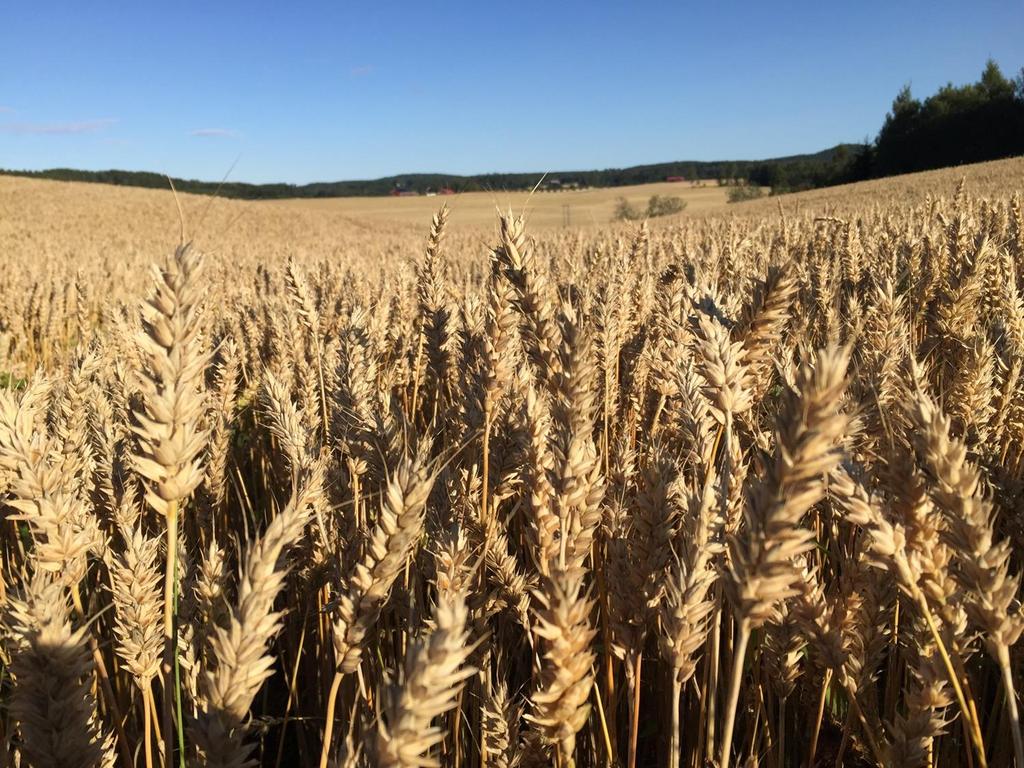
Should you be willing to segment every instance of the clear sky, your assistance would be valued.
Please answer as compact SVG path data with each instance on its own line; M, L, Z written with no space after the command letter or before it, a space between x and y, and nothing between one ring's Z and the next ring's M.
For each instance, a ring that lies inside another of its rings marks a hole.
M752 159L806 152L875 135L897 90L906 82L922 97L946 82L975 81L990 56L1012 77L1024 63L1024 1L847 2L575 2L520 0L511 3L481 2L191 2L61 2L0 0L0 167L151 170L189 178L220 179L234 163L231 179L252 182L358 179L410 172L538 171L601 168L674 160Z

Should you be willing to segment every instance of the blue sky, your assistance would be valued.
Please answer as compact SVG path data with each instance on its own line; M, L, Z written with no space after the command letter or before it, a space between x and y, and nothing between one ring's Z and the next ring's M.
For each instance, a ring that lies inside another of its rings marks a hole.
M610 2L453 2L435 3L261 2L78 2L10 2L0 14L0 167L152 170L189 178L220 179L234 164L231 179L256 182L370 178L406 172L540 171L611 167L672 160L759 158L805 152L874 135L899 87L908 81L920 97L946 82L974 81L990 56L1012 77L1024 63L1024 1L995 2Z

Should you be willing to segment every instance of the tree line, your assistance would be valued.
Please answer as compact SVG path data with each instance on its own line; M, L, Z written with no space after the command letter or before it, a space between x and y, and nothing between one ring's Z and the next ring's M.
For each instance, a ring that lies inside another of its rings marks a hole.
M677 177L694 182L708 181L731 182L746 179L757 164L766 162L784 168L798 163L813 166L829 162L836 153L849 154L851 147L841 145L813 154L777 158L769 161L681 161L602 170L513 173L493 173L465 176L446 174L409 174L383 177L378 179L312 183L301 185L278 183L274 184L220 183L168 177L157 173L118 170L90 171L62 168L39 171L0 170L4 174L64 181L81 181L166 189L170 180L178 191L201 194L218 194L228 198L251 199L307 198L358 196L384 196L396 191L428 192L447 188L457 192L514 190L531 189L544 179L552 187L551 180L558 180L558 186L573 185L584 187L616 187L665 181L668 177Z
M1024 154L1024 68L1015 80L1008 79L994 61L988 60L978 82L957 86L949 83L922 101L913 97L909 84L899 91L874 141L861 145L842 145L824 161L785 164L768 162L755 165L748 176L749 183L772 188L773 193L785 192L996 159Z

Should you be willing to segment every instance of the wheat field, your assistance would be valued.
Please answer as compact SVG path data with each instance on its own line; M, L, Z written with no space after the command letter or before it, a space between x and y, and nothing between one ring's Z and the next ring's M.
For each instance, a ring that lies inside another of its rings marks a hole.
M309 766L598 767L1024 766L1019 715L1022 555L1024 551L1024 158L700 210L640 225L533 226L529 200L482 216L459 198L414 222L403 201L345 205L342 201L244 203L129 189L0 178L0 663L0 764L14 766Z
M729 188L705 180L699 187L687 182L666 182L608 188L551 191L501 190L461 193L449 196L307 198L257 201L220 201L213 207L223 207L257 220L298 217L327 222L344 222L349 226L422 227L443 203L453 211L450 227L454 232L493 227L496 208L528 209L531 231L557 228L590 231L607 226L614 221L617 202L621 199L642 210L652 195L677 197L684 202L688 213L702 214L725 207ZM170 192L155 190L30 179L0 175L0 197L19 210L29 205L29 201L40 207L56 206L80 213L114 205L128 209L145 208L137 214L150 224L154 218L171 216L177 225L176 209ZM182 194L181 200L204 209L210 198Z

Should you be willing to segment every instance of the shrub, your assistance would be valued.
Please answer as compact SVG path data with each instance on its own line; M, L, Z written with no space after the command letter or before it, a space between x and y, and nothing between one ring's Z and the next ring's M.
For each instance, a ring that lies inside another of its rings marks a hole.
M614 218L617 220L636 220L642 218L644 214L625 198L621 197L617 200Z
M669 215L681 212L686 208L687 203L680 198L675 196L664 196L654 195L649 199L647 211L647 216L652 218L660 216Z
M728 194L728 202L733 203L742 202L759 198L765 194L761 186L745 184L730 188Z
M620 197L617 202L614 218L618 220L636 220L646 218L653 218L678 213L685 210L687 203L679 197L654 195L649 199L646 211L641 211L624 197Z

